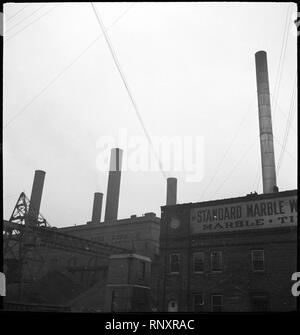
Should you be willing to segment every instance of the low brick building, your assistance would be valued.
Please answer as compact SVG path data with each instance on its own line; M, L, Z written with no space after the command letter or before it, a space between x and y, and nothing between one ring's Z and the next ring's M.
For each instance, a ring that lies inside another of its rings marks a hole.
M297 260L297 190L258 195L254 193L244 197L205 202L182 204L162 207L160 246L161 267L159 271L162 277L159 297L159 311L205 312L210 311L291 311L296 309L296 300L291 293L291 279L292 273L296 272Z
M159 254L160 219L155 213L149 212L151 213L146 213L142 216L133 215L129 218L121 219L111 222L92 223L88 222L87 224L59 228L60 232L74 236L110 245L133 250L137 253L151 258L152 259Z

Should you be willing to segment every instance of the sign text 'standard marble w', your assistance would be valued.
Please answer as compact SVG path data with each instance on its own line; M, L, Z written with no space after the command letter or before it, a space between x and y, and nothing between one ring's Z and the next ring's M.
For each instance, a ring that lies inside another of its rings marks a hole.
M295 226L297 221L297 196L282 198L268 200L262 199L262 200L242 202L222 205L196 208L191 210L191 230L193 234L202 233L222 232L251 229L255 229L272 228L284 226Z

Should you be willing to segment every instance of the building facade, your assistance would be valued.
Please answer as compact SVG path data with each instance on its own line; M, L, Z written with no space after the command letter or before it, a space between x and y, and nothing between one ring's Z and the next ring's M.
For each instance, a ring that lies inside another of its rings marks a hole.
M262 311L291 311L296 309L296 298L291 295L291 275L297 271L297 190L288 191L258 195L253 194L243 197L213 201L166 206L162 206L160 245L161 272L162 276L159 298L159 311L198 312L220 311L237 312Z
M131 250L141 255L149 257L152 259L159 254L160 218L155 215L157 214L150 212L152 213L146 213L142 216L133 215L129 218L116 220L111 222L88 223L86 224L59 228L59 231L63 233L98 242Z

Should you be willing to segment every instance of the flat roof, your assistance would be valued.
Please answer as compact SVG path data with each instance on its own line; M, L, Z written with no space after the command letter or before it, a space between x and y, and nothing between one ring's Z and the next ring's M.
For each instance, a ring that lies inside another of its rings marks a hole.
M115 227L119 225L126 225L124 224L132 225L136 223L140 224L141 223L151 223L160 224L160 217L158 217L153 213L155 215L145 215L138 217L133 217L107 222L101 222L97 223L89 222L84 224L69 226L61 227L57 228L61 230L68 229L96 229L100 227L103 228Z
M231 203L245 202L252 201L256 201L264 199L271 199L283 197L293 196L297 195L298 191L297 189L293 190L290 190L279 192L263 194L258 194L254 193L241 197L229 198L213 200L200 202L194 202L165 206L167 205L161 206L161 211L168 210L173 210L187 208L202 207L226 204Z

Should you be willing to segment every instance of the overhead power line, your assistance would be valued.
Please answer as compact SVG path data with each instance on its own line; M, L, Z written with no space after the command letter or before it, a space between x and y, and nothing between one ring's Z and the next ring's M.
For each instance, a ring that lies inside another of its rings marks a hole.
M14 193L16 194L9 195L4 197L3 200L5 200L9 198L14 197L17 195L19 195L19 193Z
M261 171L261 167L259 165L257 172L255 176L254 183L252 188L253 190L257 190L259 185L261 174L260 169Z
M6 41L10 40L20 33L22 32L34 23L36 22L51 12L61 4L59 4L55 6L50 9L34 20L20 30L15 33L7 38Z
M276 77L276 80L274 89L273 102L273 118L275 121L276 112L276 108L278 104L278 98L280 90L282 75L282 73L284 65L285 56L289 34L289 29L291 21L290 16L290 12L291 4L289 4L288 7L286 17L285 26L283 36L279 61Z
M15 28L15 27L19 25L23 22L29 18L42 8L46 5L42 5L35 10L29 15L24 18L20 21L16 23L16 24L12 26L7 29L6 28L6 32L8 32Z
M244 160L246 156L254 146L257 142L258 138L257 136L255 139L247 149L246 149L241 157L230 172L217 189L212 196L213 197L214 197L232 175L238 167L243 160Z
M10 20L16 16L28 6L30 4L26 4L26 5L16 12L11 16L6 19L6 22L10 21Z
M122 70L111 42L100 17L93 3L91 2L92 7L100 27L103 33L111 54L115 64L123 82L134 109L137 117L143 130L146 137L158 162L160 170L163 176L167 179L167 177L164 171L163 170L162 164L154 148L149 134L147 130L138 108L137 103L136 103L131 90L127 81L124 73Z
M3 130L3 131L15 120L23 113L50 87L65 73L91 48L103 35L102 32L98 37L91 42L78 56L61 71L42 88L34 97L30 100L4 125ZM106 30L108 30L114 26L134 5L134 4L129 7L115 20L113 22Z
M293 90L290 105L287 123L286 122L286 127L284 136L283 143L277 167L278 172L280 170L281 164L283 160L284 155L286 151L286 147L290 130L291 123L293 118L294 107L296 95L296 80L297 78L296 75L294 81L293 86Z
M285 146L285 151L291 159L295 162L297 162L296 158L286 149L286 148ZM273 137L278 144L282 147L284 147L284 146L273 134Z
M281 115L286 119L284 120L288 120L288 116L283 110L279 104L277 104L276 107L277 107L277 111L281 113ZM291 123L290 128L297 136L297 130Z
M212 177L200 196L200 199L204 199L203 198L207 191L209 187L212 183L214 180L220 169L222 164L230 150L240 131L242 128L243 123L244 123L248 116L253 103L253 100L250 104L250 105L249 109L246 110L243 116L241 121L238 126L233 136L229 145L225 151L218 164Z

